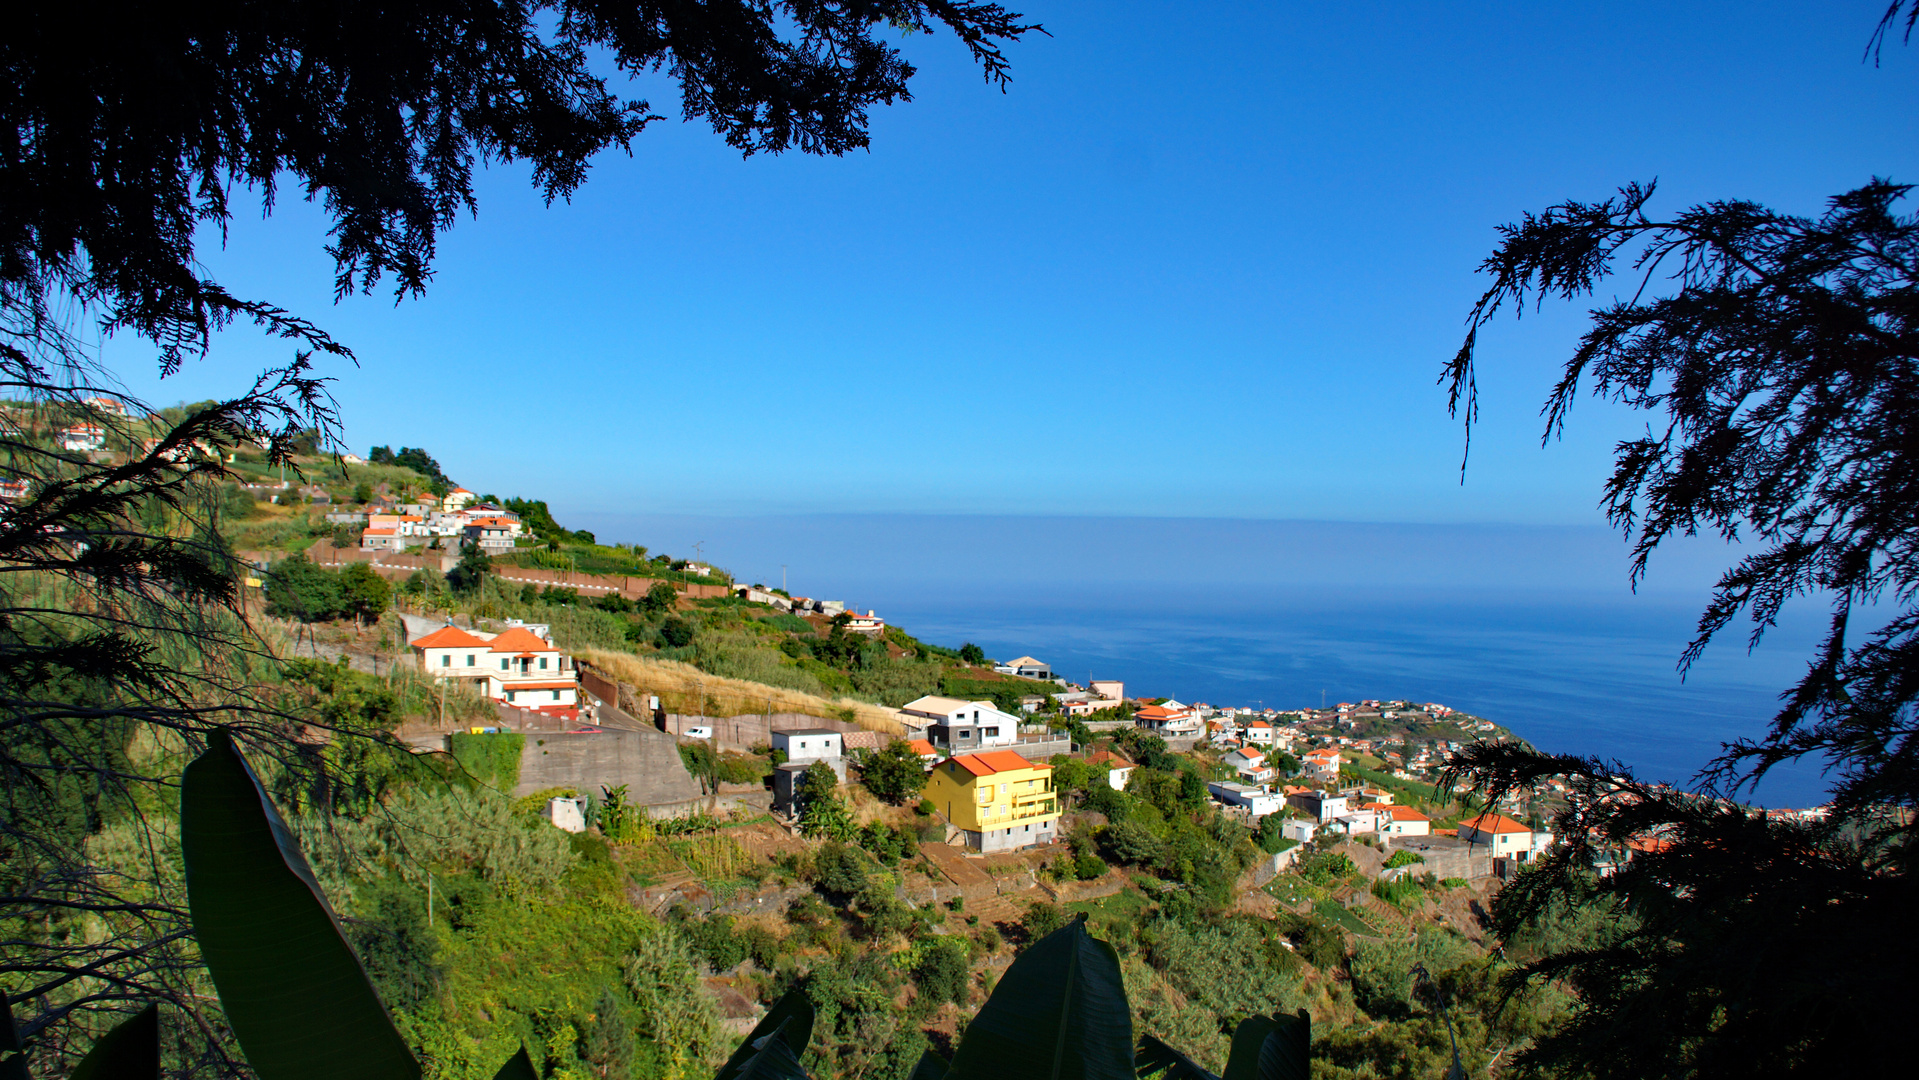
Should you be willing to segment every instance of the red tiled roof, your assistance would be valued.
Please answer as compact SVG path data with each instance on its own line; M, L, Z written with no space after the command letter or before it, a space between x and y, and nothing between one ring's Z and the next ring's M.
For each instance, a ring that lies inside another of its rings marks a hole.
M448 625L410 643L413 648L448 648L471 647L486 648L491 644L462 629Z
M937 750L929 741L922 739L915 739L908 742L910 749L917 754L924 756L937 754Z
M1091 765L1109 764L1109 768L1134 768L1134 763L1111 751L1102 749L1093 754L1088 760Z
M575 684L569 681L547 682L517 682L509 680L503 680L503 690L509 691L532 690L547 690L573 688Z
M976 776L990 775L998 772L1031 769L1050 771L1050 765L1032 762L1011 750L996 750L956 756L952 760Z
M523 627L511 627L494 638L489 644L491 651L495 653L547 653L558 652L557 647L547 642Z
M1471 828L1476 831L1491 834L1531 832L1530 828L1511 819L1498 814L1488 813L1461 823L1461 828Z

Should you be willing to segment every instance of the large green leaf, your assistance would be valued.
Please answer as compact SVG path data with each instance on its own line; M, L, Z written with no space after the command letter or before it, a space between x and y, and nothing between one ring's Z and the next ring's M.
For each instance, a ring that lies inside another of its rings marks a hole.
M1011 965L968 1028L953 1059L948 1080L1132 1080L1134 1056L1130 1011L1116 954L1110 946L1093 938L1078 919L1027 948Z
M1296 1016L1274 1015L1271 1019L1272 1029L1260 1043L1257 1060L1257 1080L1310 1080L1310 1016L1302 1007ZM1237 1032L1232 1053L1235 1058L1240 1054ZM1229 1063L1227 1074L1230 1078L1234 1071Z
M923 1053L909 1080L944 1080L948 1071L949 1066L945 1059L930 1049Z
M790 990L778 1000L716 1074L715 1080L738 1080L751 1062L764 1051L770 1036L778 1036L774 1041L782 1043L795 1059L806 1051L815 1019L812 1003L800 989Z
M220 730L185 771L182 783L182 842L193 930L225 1011L249 1063L262 1080L416 1080L421 1070L390 1020L292 836L227 733Z
M161 1064L157 1005L148 1005L145 1009L117 1025L99 1040L69 1074L69 1080L159 1080Z
M517 1052L506 1061L495 1074L494 1080L540 1080L539 1074L532 1062L523 1041Z
M1179 1052L1151 1035L1143 1037L1134 1063L1139 1078L1163 1074L1160 1080L1309 1080L1309 1019L1303 1009L1299 1016L1251 1017L1241 1022L1235 1030L1224 1075L1216 1077Z
M1161 1080L1220 1080L1220 1078L1201 1067L1179 1051L1153 1036L1148 1035L1141 1038L1134 1063L1137 1076L1141 1078L1163 1075Z

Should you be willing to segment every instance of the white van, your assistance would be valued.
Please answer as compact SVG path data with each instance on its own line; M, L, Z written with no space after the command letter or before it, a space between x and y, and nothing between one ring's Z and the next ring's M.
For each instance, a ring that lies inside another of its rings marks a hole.
M712 739L714 730L709 726L695 726L684 729L681 737L697 739Z

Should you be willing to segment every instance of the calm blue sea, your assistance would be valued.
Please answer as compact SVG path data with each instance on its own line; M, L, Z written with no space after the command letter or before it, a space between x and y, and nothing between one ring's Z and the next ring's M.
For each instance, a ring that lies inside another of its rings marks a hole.
M779 585L783 568L791 591L874 610L924 640L954 647L971 640L999 659L1031 653L1069 679L1119 678L1133 695L1176 696L1182 701L1284 708L1369 698L1437 701L1504 724L1543 749L1619 759L1646 777L1684 783L1731 739L1762 734L1783 690L1802 671L1819 628L1816 608L1795 612L1750 655L1735 625L1682 680L1675 666L1726 551L1694 548L1662 561L1639 595L1625 587L1623 546L1605 530L1485 526L1407 526L1301 522L867 515L718 518L580 513L572 516L607 540L643 543L678 555L698 541L711 560L745 580ZM1775 807L1822 803L1825 785L1815 767L1775 771L1756 800Z

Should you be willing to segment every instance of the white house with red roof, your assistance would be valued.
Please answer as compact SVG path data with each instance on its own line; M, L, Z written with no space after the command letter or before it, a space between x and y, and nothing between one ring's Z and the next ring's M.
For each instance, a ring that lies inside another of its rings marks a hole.
M1257 784L1263 784L1275 778L1276 771L1265 763L1265 754L1255 747L1244 747L1225 754L1224 761L1242 777L1248 779Z
M1180 736L1197 734L1201 730L1202 721L1193 711L1175 701L1170 700L1163 704L1143 706L1134 715L1136 725L1160 735Z
M1303 776L1314 779L1336 779L1343 760L1337 750L1323 748L1307 752L1301 756Z
M1247 742L1269 747L1274 744L1275 734L1275 727L1269 722L1262 719L1257 719L1249 722L1245 728L1245 738Z
M1137 766L1129 760L1109 750L1102 749L1096 752L1088 759L1090 764L1096 768L1105 767L1108 786L1117 791L1124 791L1131 775Z
M1375 802L1366 804L1364 808L1376 812L1379 817L1379 832L1388 836L1430 836L1431 818L1411 807Z
M537 711L571 710L578 707L578 676L569 657L564 656L554 644L520 625L494 635L449 625L410 642L425 672L435 678L468 682L494 700L518 708Z
M1553 837L1550 833L1536 833L1528 826L1497 813L1486 813L1466 821L1462 821L1457 831L1458 838L1469 843L1488 845L1494 857L1511 857L1521 862L1529 861L1533 855L1551 845Z

